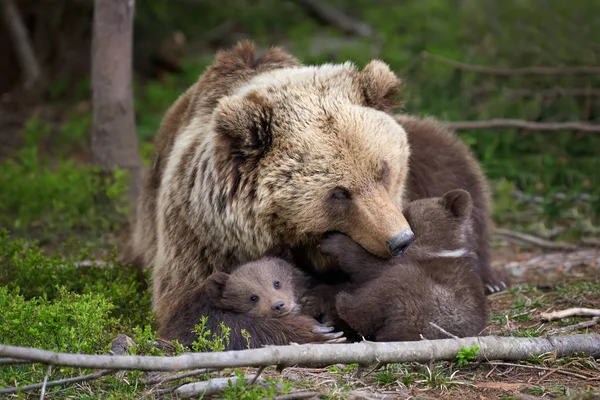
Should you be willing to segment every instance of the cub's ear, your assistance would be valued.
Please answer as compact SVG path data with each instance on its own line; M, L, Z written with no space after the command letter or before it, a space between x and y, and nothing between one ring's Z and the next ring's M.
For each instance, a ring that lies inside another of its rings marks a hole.
M208 277L204 284L207 294L216 305L219 305L226 285L229 279L229 275L225 273L221 272L216 272Z
M277 245L272 248L264 253L264 257L270 257L279 258L284 260L291 264L294 264L294 257L291 249L289 246Z
M359 80L367 106L386 112L390 111L402 104L397 98L401 88L401 81L390 69L388 65L381 61L377 60L373 60L359 73Z
M450 191L443 195L441 202L442 206L449 211L452 215L458 219L462 220L470 218L472 211L473 206L472 199L470 193L465 190L461 189L456 189Z
M214 128L217 135L217 146L227 152L229 156L237 156L246 161L256 161L271 148L272 140L272 124L273 110L267 99L262 95L256 92L251 92L243 96L226 97L221 100L214 112Z

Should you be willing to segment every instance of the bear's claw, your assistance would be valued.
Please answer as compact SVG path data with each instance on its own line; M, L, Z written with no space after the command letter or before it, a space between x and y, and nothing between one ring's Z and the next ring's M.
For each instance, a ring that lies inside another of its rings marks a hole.
M334 328L329 326L315 326L312 331L314 333L319 333L326 334L334 330Z

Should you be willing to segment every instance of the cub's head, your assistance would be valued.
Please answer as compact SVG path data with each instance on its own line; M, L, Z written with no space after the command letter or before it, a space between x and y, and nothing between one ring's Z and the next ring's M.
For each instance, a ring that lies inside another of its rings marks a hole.
M401 211L401 198L408 171L409 148L405 131L388 113L394 108L400 81L384 62L374 60L361 70L349 63L335 65L283 67L258 74L221 99L214 110L212 123L214 167L226 191L227 204L231 207L250 202L253 214L268 224L275 237L292 246L318 243L324 232L335 231L345 233L373 254L388 258L405 250L415 237Z
M211 275L205 282L207 293L218 308L259 317L281 317L291 313L293 314L299 312L294 289L293 266L283 259L266 257L259 260L242 265L229 274L218 272Z
M423 199L414 201L404 208L404 213L415 234L415 239L406 255L435 255L451 257L466 255L469 250L468 238L471 228L472 199L468 191L456 189L446 193L441 197Z

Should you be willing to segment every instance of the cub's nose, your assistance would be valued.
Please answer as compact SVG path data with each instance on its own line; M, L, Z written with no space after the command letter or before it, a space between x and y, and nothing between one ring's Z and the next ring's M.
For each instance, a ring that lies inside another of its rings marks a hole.
M414 234L410 228L409 228L402 231L385 243L387 247L392 256L396 256L404 252L410 245L414 240Z
M282 301L276 301L276 302L272 304L272 311L277 312L282 312L285 308L285 303Z

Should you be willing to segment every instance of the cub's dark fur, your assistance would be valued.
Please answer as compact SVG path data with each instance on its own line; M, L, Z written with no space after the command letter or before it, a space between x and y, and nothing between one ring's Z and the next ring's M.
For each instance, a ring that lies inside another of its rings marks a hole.
M320 250L337 258L342 269L350 275L351 283L337 294L335 304L340 318L364 337L377 341L398 341L446 338L445 334L432 323L458 337L477 336L485 327L487 320L487 302L476 266L477 259L467 241L471 227L472 200L468 192L458 189L447 193L442 197L414 201L403 211L415 233L416 239L403 256L387 260L373 256L345 235L335 234L325 239Z

